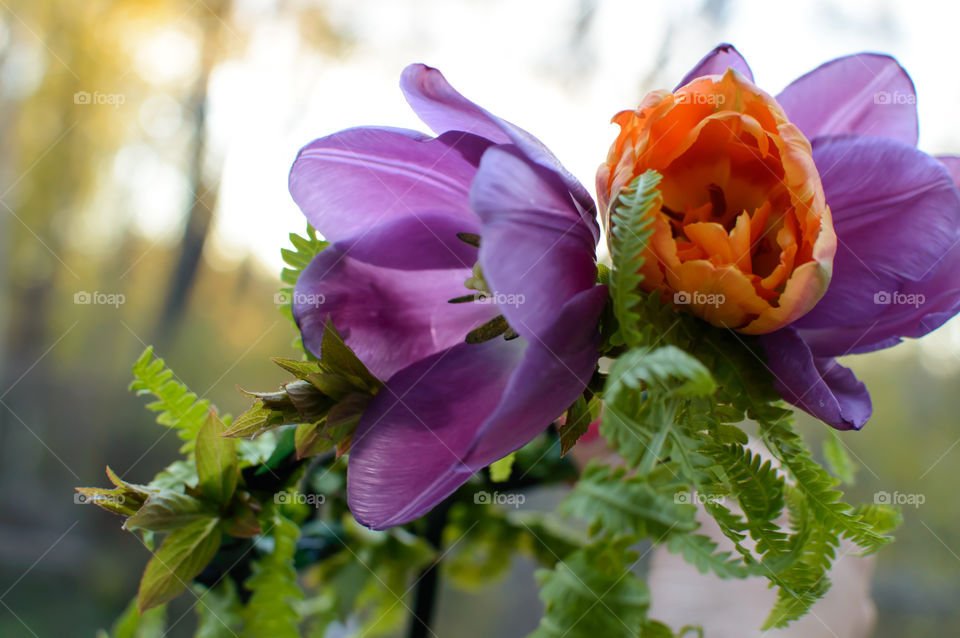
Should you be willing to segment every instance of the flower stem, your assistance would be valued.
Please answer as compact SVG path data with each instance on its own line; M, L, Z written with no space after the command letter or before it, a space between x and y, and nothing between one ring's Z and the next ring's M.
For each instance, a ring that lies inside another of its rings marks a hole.
M428 514L426 520L426 527L423 538L438 552L438 558L420 573L416 586L414 604L409 631L408 638L425 638L436 635L431 628L436 605L439 581L439 569L441 558L439 554L441 549L443 529L446 525L449 511L453 503L453 497L449 497Z

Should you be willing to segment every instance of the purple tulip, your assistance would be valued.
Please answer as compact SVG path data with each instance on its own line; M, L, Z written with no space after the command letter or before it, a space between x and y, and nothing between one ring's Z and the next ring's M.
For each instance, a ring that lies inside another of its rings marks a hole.
M868 391L850 370L837 363L835 357L878 350L932 332L960 310L960 157L933 158L917 149L918 124L914 86L906 71L890 56L864 52L830 61L791 83L776 99L789 117L810 141L837 237L837 249L828 291L810 312L783 329L758 337L764 348L779 391L785 399L839 430L860 429L873 411ZM684 78L682 85L703 75L722 74L729 66L752 80L751 69L732 45L720 45L709 54Z
M324 324L330 320L371 372L387 382L365 411L353 438L348 471L348 501L357 520L377 530L421 517L479 470L529 442L575 401L592 375L598 356L598 322L607 290L596 285L595 247L599 237L593 200L542 143L527 132L485 111L456 92L436 69L412 64L402 73L401 88L414 111L438 136L391 128L353 128L319 139L302 149L290 172L290 192L312 225L332 243L303 271L295 290L294 313L306 347L319 357ZM492 338L465 340L468 333L502 315L499 329L508 331ZM484 299L461 304L449 301L482 290ZM480 236L476 248L469 235Z

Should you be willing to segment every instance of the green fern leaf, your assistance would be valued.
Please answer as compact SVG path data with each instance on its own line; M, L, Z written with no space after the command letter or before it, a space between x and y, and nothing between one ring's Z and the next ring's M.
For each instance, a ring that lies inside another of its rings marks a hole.
M662 176L655 171L650 170L635 178L618 196L618 204L611 216L611 255L613 263L609 284L614 313L619 323L619 334L623 343L631 347L639 345L644 339L640 328L641 318L637 308L641 303L642 299L639 287L643 277L639 270L643 264L646 245L652 233L653 215L662 200L658 187Z
M206 421L210 408L210 402L204 399L200 399L183 384L176 380L173 371L166 367L163 359L153 357L153 346L147 348L135 363L133 369L134 380L128 388L138 395L150 394L157 399L146 406L150 411L157 413L156 419L159 424L176 429L178 436L185 441L180 451L185 452L193 449L198 432Z

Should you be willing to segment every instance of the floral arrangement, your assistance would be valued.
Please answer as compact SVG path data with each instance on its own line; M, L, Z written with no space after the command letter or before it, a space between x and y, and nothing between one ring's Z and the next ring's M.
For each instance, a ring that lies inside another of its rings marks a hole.
M889 542L900 515L886 504L850 505L838 488L851 466L838 435L828 437L822 467L793 425L791 404L837 430L860 430L872 414L868 390L836 357L871 352L932 331L959 311L960 158L934 158L917 149L918 126L912 80L892 57L862 53L827 62L772 97L757 85L746 62L731 45L720 45L669 91L655 91L612 119L621 128L597 174L597 201L533 135L464 98L435 68L411 64L400 79L408 103L435 135L393 128L353 127L304 146L290 172L290 191L310 225L284 252L285 309L298 328L302 359L274 359L292 378L278 391L251 393L252 408L233 419L190 393L149 349L135 364L132 390L154 397L147 407L183 439L182 455L147 485L131 484L107 469L113 488L77 488L92 502L120 516L151 552L136 598L108 635L119 638L181 620L166 617L166 603L187 591L198 614L197 636L290 637L387 634L409 617L409 636L430 635L438 577L472 588L495 581L519 552L535 559L544 615L532 638L675 636L698 632L697 621L674 629L647 616L651 593L635 568L641 542L661 546L720 578L765 578L778 594L764 628L782 627L804 615L830 588L830 570L842 538L869 554ZM556 483L570 488L555 512L523 507L527 489ZM698 510L715 520L731 550L698 531ZM604 461L577 448L602 439L610 447ZM597 264L602 224L612 263Z

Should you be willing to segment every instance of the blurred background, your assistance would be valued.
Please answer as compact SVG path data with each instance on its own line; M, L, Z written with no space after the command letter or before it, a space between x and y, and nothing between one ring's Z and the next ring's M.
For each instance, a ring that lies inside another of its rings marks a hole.
M865 50L892 52L911 73L918 90L922 149L935 153L960 153L960 84L948 78L942 43L954 40L960 6L942 2L923 12L916 2L828 0L784 4L731 0L674 0L668 3L579 0L0 0L0 637L89 636L112 621L134 593L147 553L137 540L120 529L120 518L73 504L73 485L103 485L108 462L124 479L145 483L172 458L178 445L126 389L131 363L151 343L192 390L235 415L247 405L235 386L268 390L284 379L267 357L292 355L293 326L275 309L281 247L306 224L287 194L285 176L299 146L346 126L376 124L421 128L396 88L400 70L411 61L437 65L465 95L538 135L589 188L616 130L608 121L616 111L634 106L649 89L672 88L686 70L719 41L732 41L751 63L759 85L774 94L800 74L835 56ZM960 505L955 486L960 464L960 323L953 321L923 341L847 361L872 390L876 415L864 432L842 435L861 468L850 498L870 502L878 491L923 495L923 505L906 507L897 543L880 553L872 591L879 611L876 637L941 637L960 624ZM504 587L476 595L444 591L438 636L525 636L540 616L529 567L521 564ZM823 425L801 423L813 439L821 438Z

